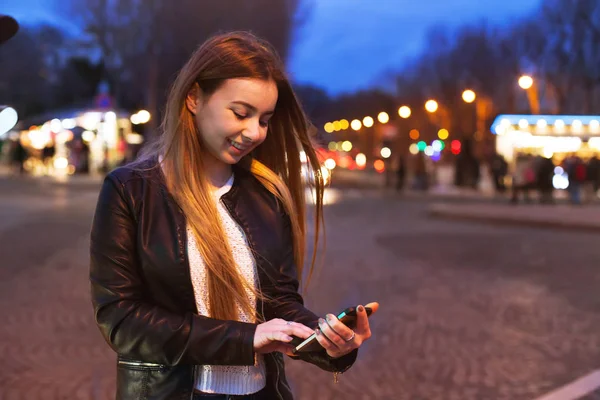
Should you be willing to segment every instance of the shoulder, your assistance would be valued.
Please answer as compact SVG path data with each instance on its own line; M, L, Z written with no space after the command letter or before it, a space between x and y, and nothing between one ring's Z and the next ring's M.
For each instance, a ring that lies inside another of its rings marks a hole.
M104 185L109 187L107 190L111 191L110 186L116 189L120 196L129 206L132 210L136 210L143 204L145 199L162 195L165 187L163 176L159 164L156 160L138 160L126 165L117 168L108 173L105 179Z
M111 171L107 176L108 179L124 187L134 181L145 181L155 179L160 176L159 165L157 161L153 159L141 159L117 168Z

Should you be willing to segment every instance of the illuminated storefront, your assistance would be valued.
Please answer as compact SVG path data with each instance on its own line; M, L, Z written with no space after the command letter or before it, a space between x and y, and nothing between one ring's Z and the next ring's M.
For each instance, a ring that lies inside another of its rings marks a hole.
M38 125L33 125L20 133L21 143L28 149L30 156L26 163L27 170L35 174L56 174L61 175L74 173L83 169L87 172L94 173L112 169L126 158L128 144L140 144L142 137L132 132L131 114L114 110L77 110L66 113L61 113L55 118L45 121ZM44 148L53 147L52 160L47 160L44 156Z
M532 154L554 159L556 163L560 163L567 156L574 154L586 159L594 155L600 155L600 115L594 116L540 115L499 115L492 125L491 130L496 136L496 149L511 165L518 154Z

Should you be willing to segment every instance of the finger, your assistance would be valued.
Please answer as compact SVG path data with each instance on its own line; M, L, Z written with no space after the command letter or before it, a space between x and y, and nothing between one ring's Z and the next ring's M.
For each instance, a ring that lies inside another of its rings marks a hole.
M344 347L346 343L344 339L337 333L332 329L324 319L320 318L319 321L319 327L322 334L339 349Z
M339 348L332 342L322 333L320 329L316 329L316 336L317 340L322 347L329 353L334 353L339 352Z
M377 302L372 302L365 305L366 308L370 308L372 311L371 315L375 314L378 311L379 307L379 303Z
M337 317L332 314L326 314L326 321L330 328L345 340L353 336L353 331L343 323L337 319Z
M299 328L305 331L308 335L309 336L316 332L315 331L315 330L305 325L300 323L301 322L290 321L290 325L291 325L294 327Z
M283 332L279 331L275 331L266 337L271 341L278 341L286 343L292 341L292 337Z
M357 308L357 316L356 327L355 332L362 336L370 337L370 328L368 319L367 314L365 308L360 304Z
M307 326L297 322L290 322L289 324L287 323L282 327L282 331L283 331L289 335L292 335L303 338L305 339L311 335L316 332Z

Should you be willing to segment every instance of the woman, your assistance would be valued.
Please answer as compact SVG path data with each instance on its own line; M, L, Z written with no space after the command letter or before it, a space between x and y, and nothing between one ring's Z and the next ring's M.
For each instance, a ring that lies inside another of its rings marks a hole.
M309 127L277 56L267 44L246 33L234 33L213 37L198 49L180 72L169 95L160 139L139 162L115 170L106 177L100 194L91 235L91 281L96 320L106 340L118 354L117 389L118 399L293 399L285 377L282 353L290 354L292 336L305 339L315 332L323 350L302 354L297 357L337 374L346 370L355 362L358 347L371 336L365 309L360 305L356 329L352 331L330 314L324 321L305 308L298 290L304 261L305 209L300 154L303 150L315 175L317 199L316 232L321 219L323 184L318 161L307 134Z

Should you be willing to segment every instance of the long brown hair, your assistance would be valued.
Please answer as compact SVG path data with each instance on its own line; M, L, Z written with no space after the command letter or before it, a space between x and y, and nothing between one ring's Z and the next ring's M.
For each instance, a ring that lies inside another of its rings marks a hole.
M212 37L199 47L179 73L171 89L161 127L161 135L155 143L144 152L145 156L161 156L167 187L184 213L197 241L199 250L206 265L208 274L209 308L212 318L237 320L238 314L234 299L243 306L244 312L255 316L255 311L249 301L245 291L247 285L239 273L217 212L203 165L204 149L195 120L185 104L186 97L196 83L208 98L229 78L251 78L274 81L278 89L278 99L274 114L270 120L266 140L239 164L251 172L266 189L278 198L290 218L293 238L293 252L300 283L303 275L306 231L305 181L302 177L300 152L305 151L308 166L314 176L311 186L316 198L314 247L308 277L309 281L314 268L319 237L323 222L322 213L324 184L318 159L309 137L310 125L285 74L283 63L269 44L249 33L233 32ZM258 296L263 297L256 289L250 288Z

